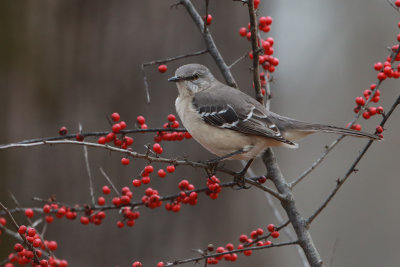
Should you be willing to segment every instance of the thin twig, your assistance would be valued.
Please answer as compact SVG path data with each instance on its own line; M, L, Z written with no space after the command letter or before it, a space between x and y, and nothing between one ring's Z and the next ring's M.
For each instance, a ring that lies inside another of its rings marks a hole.
M248 56L249 52L246 52L246 53L242 55L242 56L237 59L227 67L230 69L235 65Z
M118 196L122 195L120 194L115 186L112 182L110 178L109 177L101 167L100 170L103 175L111 186Z
M87 146L83 146L84 156L85 160L86 170L88 175L89 181L89 190L92 202L92 205L96 205L94 204L96 203L94 194L93 183L92 176L89 163L88 154Z

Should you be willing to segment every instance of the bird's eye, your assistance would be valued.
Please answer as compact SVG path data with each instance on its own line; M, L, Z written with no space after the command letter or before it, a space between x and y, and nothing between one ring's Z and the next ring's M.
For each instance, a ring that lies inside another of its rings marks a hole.
M195 80L199 79L199 75L200 74L196 73L192 76L193 80Z

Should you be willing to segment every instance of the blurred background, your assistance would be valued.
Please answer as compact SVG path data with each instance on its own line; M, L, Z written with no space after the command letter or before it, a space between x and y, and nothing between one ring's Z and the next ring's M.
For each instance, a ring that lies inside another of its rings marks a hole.
M196 27L183 7L170 7L178 1L74 0L43 1L3 0L0 5L0 98L1 144L39 137L57 136L59 127L66 125L71 133L78 132L78 124L82 123L84 131L108 130L107 115L117 111L132 129L138 115L146 116L148 127L161 127L169 113L175 113L174 103L177 93L175 85L167 82L179 65L195 62L206 64L219 79L224 80L209 54L170 63L165 74L159 74L155 65L146 69L152 103L146 102L141 63L203 50L205 45ZM280 0L261 0L259 15L271 15L274 20L269 35L275 39L275 55L281 62L274 74L272 111L302 120L345 126L353 117L354 99L377 80L373 65L376 61L384 61L396 39L399 14L384 0L331 1L309 0L298 1ZM225 189L216 201L201 195L197 206L183 206L179 213L168 212L163 208L153 210L141 209L141 217L132 228L117 229L116 221L122 218L116 211L108 212L102 226L83 226L78 221L56 220L47 229L47 239L58 241L57 257L67 259L71 266L131 266L133 261L140 260L147 266L155 266L158 261L187 258L198 255L192 249L204 248L210 243L220 246L230 242L237 244L240 234L247 234L258 227L266 228L269 223L279 224L264 194L257 189L237 190ZM397 109L388 123L384 141L374 144L358 166L360 171L349 179L331 203L314 222L310 230L317 248L328 266L398 266L400 212L398 207L400 182L398 170L399 125L400 114ZM82 147L62 145L0 150L0 201L11 208L15 206L9 194L13 193L23 207L41 206L31 200L33 196L47 198L54 194L59 201L71 204L91 203ZM315 210L335 186L335 179L343 176L366 141L347 137L308 178L295 188L294 193L300 210L307 217ZM209 30L228 65L249 50L250 44L238 34L239 28L248 25L248 10L238 1L210 1L210 13L214 17ZM136 159L128 166L121 166L120 155L97 149L89 149L89 157L97 196L101 196L101 188L106 182L98 169L102 167L119 188L128 185L146 163ZM274 149L282 171L288 180L292 180L308 167L336 137L332 135L316 135L303 140L298 150ZM236 263L222 262L218 266L303 266L295 246L254 252L251 257L240 256ZM151 186L158 189L161 195L177 192L177 183L184 178L198 186L205 184L205 173L188 167L178 167L176 173L162 180L153 175ZM180 142L163 143L165 156L204 161L213 157L192 139ZM242 91L253 95L250 62L247 58L231 69ZM390 80L383 83L380 105L388 109L399 93L397 80ZM0 239L0 261L7 257L15 241L3 234ZM143 153L145 144L152 142L153 135L133 135L135 150ZM368 121L362 120L363 130L373 132L380 118L374 117ZM201 15L205 14L204 0L192 0ZM258 160L253 169L256 174L265 174L266 170ZM143 194L142 188L133 190L135 200ZM238 170L237 161L225 165ZM26 223L24 216L17 216L19 224ZM289 240L283 232L278 241ZM154 164L155 168L166 168L161 164Z

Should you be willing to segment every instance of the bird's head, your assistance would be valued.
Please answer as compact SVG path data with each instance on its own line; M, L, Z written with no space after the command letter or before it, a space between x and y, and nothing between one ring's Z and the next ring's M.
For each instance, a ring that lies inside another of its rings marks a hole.
M176 82L180 94L188 95L186 94L192 95L196 93L207 89L211 86L213 81L215 81L214 77L209 70L205 66L198 64L187 64L189 65L184 65L178 68L175 73L176 74L167 81Z

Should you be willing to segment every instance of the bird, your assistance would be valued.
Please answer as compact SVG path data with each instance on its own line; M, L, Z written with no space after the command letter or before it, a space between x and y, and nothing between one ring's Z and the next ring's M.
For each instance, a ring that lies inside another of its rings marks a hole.
M175 82L178 90L178 96L175 102L176 111L186 129L198 143L210 152L222 159L237 160L253 160L269 147L282 146L292 148L298 148L297 141L311 134L319 132L332 133L376 140L382 139L377 135L346 128L300 121L274 113L268 110L260 103L250 96L237 89L227 85L217 80L207 67L200 64L188 64L180 67L175 71L175 76L167 80L171 82Z

